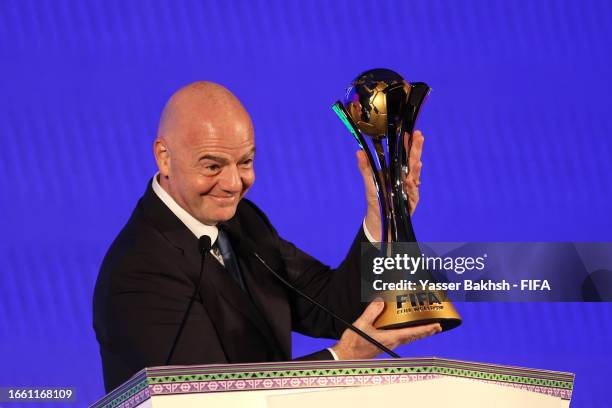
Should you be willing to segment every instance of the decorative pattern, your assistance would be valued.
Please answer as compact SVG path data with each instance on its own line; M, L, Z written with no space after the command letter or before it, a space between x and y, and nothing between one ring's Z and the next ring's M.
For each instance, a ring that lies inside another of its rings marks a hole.
M299 362L248 364L195 366L183 366L148 368L141 371L130 381L93 405L94 408L130 408L136 406L152 396L176 394L285 389L342 387L392 384L427 380L449 376L467 378L472 380L513 387L570 400L575 374L434 358L418 358L416 359L386 360Z

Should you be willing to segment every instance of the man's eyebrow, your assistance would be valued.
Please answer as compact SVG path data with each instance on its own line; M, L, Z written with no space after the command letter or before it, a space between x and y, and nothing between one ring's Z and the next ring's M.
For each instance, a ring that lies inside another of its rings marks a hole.
M217 156L210 154L206 154L197 159L200 161L205 160L209 160L217 162L221 164L227 164L228 160L222 157ZM249 152L242 156L240 160L243 160L255 154L255 148L252 148Z
M249 152L242 156L241 160L243 160L250 157L251 155L252 157L255 153L255 147L253 147Z
M199 161L205 160L209 160L217 162L221 164L224 164L228 162L225 158L220 157L209 154L205 154L199 158Z

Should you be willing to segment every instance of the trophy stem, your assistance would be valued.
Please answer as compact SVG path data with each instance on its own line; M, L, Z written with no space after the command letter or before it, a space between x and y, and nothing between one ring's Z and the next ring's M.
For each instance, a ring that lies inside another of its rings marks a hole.
M382 175L384 198L379 198L379 203L386 206L387 223L388 227L382 236L381 241L390 243L397 234L397 226L394 221L392 202L391 198L393 193L392 190L392 182L387 164L387 157L385 154L383 143L379 140L374 140L373 144L377 157L380 168L380 174Z

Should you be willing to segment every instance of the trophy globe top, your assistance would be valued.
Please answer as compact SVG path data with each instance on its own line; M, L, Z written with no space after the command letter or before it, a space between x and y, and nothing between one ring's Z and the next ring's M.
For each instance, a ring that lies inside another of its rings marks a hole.
M410 84L403 79L398 73L388 69L373 69L364 72L355 78L347 89L344 102L344 106L353 121L362 133L374 139L384 139L387 135L389 110L397 112L403 108L406 98L410 92ZM392 98L393 102L401 105L388 109L389 98L387 96L390 90L396 90L402 88L404 97L402 101ZM401 120L398 116L397 120Z

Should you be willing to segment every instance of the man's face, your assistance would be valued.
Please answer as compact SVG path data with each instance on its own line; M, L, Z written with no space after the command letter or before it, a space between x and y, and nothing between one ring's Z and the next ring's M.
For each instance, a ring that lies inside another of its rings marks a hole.
M156 141L155 151L160 169L160 183L179 205L201 222L210 225L226 221L233 217L240 199L244 196L255 180L253 164L255 149L252 125L243 121L218 124L205 123L187 134L174 138L168 145L163 141ZM166 148L166 153L157 154L159 150Z

